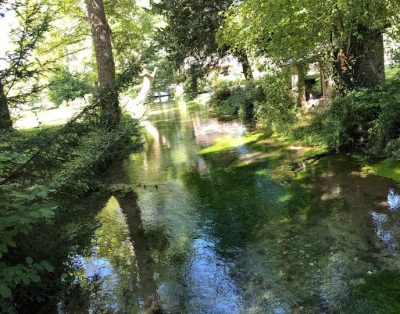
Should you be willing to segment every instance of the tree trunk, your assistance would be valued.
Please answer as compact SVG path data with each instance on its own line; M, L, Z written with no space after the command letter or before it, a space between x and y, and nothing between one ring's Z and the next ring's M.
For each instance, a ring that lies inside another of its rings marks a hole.
M4 88L1 82L0 83L0 131L5 130L11 130L12 128L12 122L8 106L8 103L7 98L4 92Z
M338 74L345 87L349 88L372 87L376 86L383 82L385 78L384 65L384 45L382 32L378 30L371 30L361 26L358 27L358 32L361 36L357 37L353 36L349 38L347 46L339 48L336 57L336 66Z
M243 53L240 53L238 57L238 61L242 64L243 73L246 80L254 78L250 63L247 55L244 51Z
M137 105L142 105L145 103L152 88L153 83L157 72L157 66L153 71L152 73L145 73L143 76L143 80L141 88L137 97L135 101ZM160 103L161 101L161 96L159 96L160 98Z
M305 65L302 63L297 63L296 66L297 71L298 75L297 90L297 99L299 107L303 107L306 103L305 86L305 78L306 72L305 74L306 69Z
M120 119L121 111L118 100L118 93L113 88L113 84L115 80L115 67L112 49L111 38L111 31L105 15L103 0L86 0L89 22L91 29L93 43L96 57L98 76L98 81L101 91L101 101L102 117L107 126L107 127L114 128L119 123Z
M321 86L322 94L324 98L324 102L325 104L329 103L329 101L333 99L335 92L335 87L336 89L335 83L333 78L334 74L331 63L320 62L319 65L320 70Z

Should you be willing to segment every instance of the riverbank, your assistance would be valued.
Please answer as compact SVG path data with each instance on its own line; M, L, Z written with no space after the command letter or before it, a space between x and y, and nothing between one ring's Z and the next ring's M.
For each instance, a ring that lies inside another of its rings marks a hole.
M13 132L1 135L0 158L0 202L2 209L0 216L0 305L0 312L19 312L28 307L35 311L51 298L50 293L46 296L46 291L61 283L61 278L55 278L65 267L64 263L69 254L58 241L71 244L80 242L80 234L85 232L75 220L80 221L93 219L93 211L83 212L81 202L93 193L100 198L96 193L103 188L97 177L98 173L109 165L111 161L120 159L140 145L140 136L136 121L124 117L120 125L111 132L100 127L93 118L86 117L77 123L70 123L66 126ZM87 232L92 232L94 226L87 226ZM69 230L76 225L78 229Z
M363 175L357 160L344 154L327 154L324 147L307 145L283 137L267 136L250 128L239 121L219 121L204 103L176 103L151 104L143 128L145 142L144 149L131 154L100 173L99 189L79 200L72 190L64 194L66 203L73 202L72 207L64 207L29 240L17 244L28 252L34 261L44 256L37 253L52 249L50 264L55 266L41 282L28 284L29 299L21 297L21 304L37 297L48 299L46 313L57 307L67 314L89 310L96 311L145 313L149 311L241 313L246 312L343 312L364 313L373 312L383 301L388 311L399 306L395 290L387 291L383 288L396 283L399 266L397 233L392 238L384 236L396 230L398 218L390 213L398 207L399 192L393 181L372 175ZM29 308L39 307L44 302L35 299ZM372 295L368 292L371 286L376 293Z
M280 77L274 77L265 80L249 81L244 84L234 83L226 83L218 85L207 103L217 116L222 120L240 118L255 126L255 129L270 136L310 147L318 147L322 150L333 152L351 152L360 162L365 174L373 174L389 178L400 182L399 137L397 123L400 113L398 103L398 97L399 91L397 87L399 80L395 74L391 73L387 83L376 89L364 89L349 91L344 95L333 100L328 107L321 105L305 108L301 108L296 104L291 91L281 87L277 90L271 89Z

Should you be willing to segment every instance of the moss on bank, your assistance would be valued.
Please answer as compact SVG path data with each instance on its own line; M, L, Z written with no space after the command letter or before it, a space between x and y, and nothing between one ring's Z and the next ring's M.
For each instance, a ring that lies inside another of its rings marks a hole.
M400 161L387 159L377 163L369 165L365 165L362 169L364 173L371 174L384 177L389 178L396 181L396 182L400 183Z

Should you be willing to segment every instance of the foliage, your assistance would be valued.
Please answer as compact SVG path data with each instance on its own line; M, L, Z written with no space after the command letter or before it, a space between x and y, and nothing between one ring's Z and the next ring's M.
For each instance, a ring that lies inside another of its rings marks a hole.
M223 18L221 14L232 4L233 0L171 0L153 1L153 11L161 15L164 19L165 25L159 29L157 36L157 40L166 52L169 60L173 66L174 70L182 72L181 80L185 81L186 93L193 97L199 90L198 81L203 78L208 71L217 64L220 59L228 53L226 47L220 47L216 41L216 33L222 24Z
M17 290L19 297L24 288L40 281L47 272L52 271L52 266L45 260L41 260L39 256L27 256L31 250L24 251L21 244L40 233L41 229L50 224L63 212L73 210L73 201L93 191L97 185L92 181L98 170L106 166L111 161L122 157L140 143L140 138L136 121L126 117L115 130L110 131L99 126L100 121L96 110L86 112L84 119L77 120L60 129L42 131L27 137L16 133L8 136L6 145L2 145L0 152L0 166L2 179L12 175L10 180L2 181L0 185L0 205L2 209L0 213L0 261L1 265L0 280L0 300L3 307L2 311L7 312L14 308L13 299ZM12 163L10 168L10 158L15 158Z
M296 120L296 116L298 109L293 93L292 93L289 79L288 72L282 71L283 72L278 72L267 77L263 81L263 88L266 96L263 102L260 102L258 106L256 106L256 114L258 126L270 132L273 131L287 133Z
M15 14L18 25L10 31L10 39L13 49L7 52L5 60L8 67L0 71L0 79L2 84L5 88L5 94L8 99L9 105L25 102L31 95L40 91L42 87L39 80L44 71L45 65L35 58L34 53L43 39L45 33L48 29L51 19L51 8L44 3L37 1L21 0L13 3L9 9ZM31 87L27 89L26 82L30 82Z
M379 35L390 25L394 28L400 24L399 5L398 0L372 1L362 1L358 0L346 1L336 1L301 0L289 1L275 0L266 2L262 0L247 0L236 4L227 12L224 27L219 31L218 38L221 45L226 45L268 57L271 61L280 66L291 64L317 62L328 63L338 83L342 83L347 87L367 86L370 82L363 74L362 66L364 61L375 57L371 51L364 51L367 44L379 40Z
M366 173L375 175L389 178L396 181L400 183L400 161L398 160L391 160L387 159L374 164L367 165L363 166L362 170Z
M244 85L238 85L226 82L221 83L216 89L209 102L209 105L215 108L220 117L231 118L240 117L246 121L250 122L254 117L254 108L265 99L264 91L260 83L255 81L246 81Z
M90 79L88 75L72 73L66 68L59 68L55 73L54 77L50 80L49 93L48 92L49 98L54 104L59 105L64 101L74 100L74 99L85 96L84 95L92 93L94 87L89 82Z
M116 69L120 74L133 64L143 66L145 66L152 62L153 54L153 38L157 19L146 9L141 7L134 2L127 0L121 0L117 1L105 0L104 5L108 23L112 31L113 52L115 57ZM87 22L86 13L83 3L77 0L69 0L65 1L57 0L47 0L57 8L57 18L51 25L51 30L41 53L43 53L51 51L69 65L76 55L80 59L79 52L91 49L90 32L89 26ZM90 60L92 62L93 55Z
M129 0L121 0L117 1L109 0L105 0L104 3L107 16L112 32L113 50L115 53L115 57L117 70L122 71L136 62L143 67L150 66L154 59L156 51L154 49L155 26L158 22L158 18L153 15L151 11L138 5L136 2Z
M351 148L359 148L374 157L398 157L400 148L399 142L400 134L400 130L398 123L400 116L400 96L398 88L399 81L395 80L386 85L376 89L365 89L348 92L345 96L335 100L326 114L322 117L324 126L326 140L329 147L333 149Z
M211 60L209 58L221 52L215 40L215 33L222 21L221 12L227 9L233 0L213 1L203 0L199 1L187 0L182 1L178 0L164 0L162 1L154 1L153 6L155 12L161 14L165 19L167 25L160 30L159 37L160 42L169 54L171 60L175 62L177 68L181 67L187 58L191 58L190 64L202 67L207 66Z
M347 43L349 32L356 36L361 35L361 31L357 29L357 25L366 25L372 28L384 29L390 21L395 24L399 16L393 14L395 8L398 8L398 2L391 0L376 2L365 2L356 0L350 1L325 1L309 0L283 1L277 0L266 2L261 0L248 0L240 4L232 7L226 15L225 26L219 34L219 40L224 43L231 43L231 45L265 52L276 61L286 62L290 60L298 60L329 51L333 45L340 47Z
M0 129L9 131L12 127L12 121L10 113L10 108L14 108L18 105L34 99L37 95L46 85L41 82L41 78L46 69L47 63L43 63L35 57L34 53L42 40L50 24L52 8L40 1L32 0L19 0L10 3L6 6L2 8L12 12L15 16L16 24L10 31L9 36L11 47L6 53L5 57L0 59L2 66L0 70Z

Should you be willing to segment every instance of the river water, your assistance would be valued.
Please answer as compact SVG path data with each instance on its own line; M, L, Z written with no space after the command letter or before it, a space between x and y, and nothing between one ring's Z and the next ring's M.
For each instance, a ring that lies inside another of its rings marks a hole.
M325 157L308 164L305 170L281 168L304 153L303 147L264 139L249 131L239 122L219 122L205 106L193 103L173 102L152 105L143 124L146 141L144 150L133 154L121 164L113 166L108 172L107 183L135 187L138 198L128 193L112 195L104 208L94 217L98 226L85 250L70 248L70 268L63 280L69 284L57 306L59 313L134 313L145 312L182 313L388 313L399 309L400 231L400 191L394 182L378 177L364 175L358 170L357 163L348 156L338 155Z

